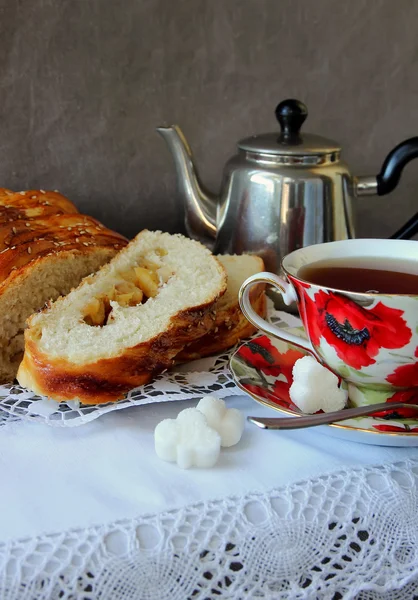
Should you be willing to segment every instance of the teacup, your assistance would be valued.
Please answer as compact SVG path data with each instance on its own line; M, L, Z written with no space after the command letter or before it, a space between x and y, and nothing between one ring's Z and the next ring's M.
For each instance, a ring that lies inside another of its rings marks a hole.
M333 242L298 249L285 257L281 263L285 278L266 272L259 273L247 279L240 289L240 306L247 319L257 328L270 335L305 349L354 387L350 396L352 403L359 404L381 401L402 390L408 390L418 401L418 296L403 294L360 293L331 288L303 280L300 275L301 268L319 261L342 258L351 259L370 259L384 262L395 259L413 266L412 273L418 274L418 242L401 240L358 239ZM278 289L287 305L296 301L308 339L272 325L256 314L251 306L249 295L251 286L264 282ZM399 400L406 400L407 394L400 392Z

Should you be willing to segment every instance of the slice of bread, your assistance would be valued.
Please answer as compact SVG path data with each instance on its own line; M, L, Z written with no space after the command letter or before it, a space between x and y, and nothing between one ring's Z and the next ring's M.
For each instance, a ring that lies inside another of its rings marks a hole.
M251 336L256 330L252 324L245 318L239 306L238 295L241 285L248 277L264 270L264 262L260 257L252 255L218 255L217 257L227 272L228 284L227 291L218 301L215 306L216 316L211 331L201 338L188 344L179 354L176 358L176 362L186 362L219 353L232 347L240 340ZM260 316L265 316L266 308L265 285L259 284L251 289L250 297L253 307Z
M226 274L220 263L203 245L182 236L144 230L108 264L96 274L85 279L78 288L29 319L25 337L25 353L17 376L20 384L38 393L59 400L77 399L86 404L95 404L120 399L129 389L149 382L155 375L173 364L173 359L186 344L205 334L212 326L214 316L213 305L226 290Z

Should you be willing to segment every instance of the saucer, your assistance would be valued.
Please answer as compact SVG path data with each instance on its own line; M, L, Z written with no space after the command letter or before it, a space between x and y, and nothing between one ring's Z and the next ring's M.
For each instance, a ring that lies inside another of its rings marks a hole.
M301 412L292 402L289 395L289 389L293 381L292 372L294 363L306 354L306 352L281 340L262 335L243 344L230 359L230 368L236 384L258 402L275 410L293 417L301 416ZM323 433L352 441L385 446L418 446L418 418L412 418L408 413L408 409L403 413L401 409L399 414L392 411L371 417L358 417L333 424L316 427ZM395 393L387 392L387 400ZM296 328L287 328L290 331L296 332ZM363 400L362 404L367 403L367 396ZM299 335L303 328L297 328ZM371 397L368 403L374 403Z

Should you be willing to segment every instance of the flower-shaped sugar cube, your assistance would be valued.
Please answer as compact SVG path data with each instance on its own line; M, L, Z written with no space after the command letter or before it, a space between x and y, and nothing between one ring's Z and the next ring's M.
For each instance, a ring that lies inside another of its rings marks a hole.
M180 412L176 419L166 419L157 424L154 434L155 449L158 457L165 461L176 462L179 467L186 469L193 466L206 468L214 466L219 458L221 443L221 436L209 426L204 414L195 408L189 408Z
M293 382L289 390L290 397L294 404L304 413L312 414L320 410L327 412L337 411L343 409L348 399L347 390L339 386L339 380L337 376L328 369L322 365L313 356L305 356L295 362L292 373L293 377Z
M209 426L218 432L221 438L221 447L229 447L235 445L240 441L244 428L245 423L243 414L237 409L232 408L228 409L225 404L224 400L211 396L206 396L201 399L197 405L197 409L205 415Z

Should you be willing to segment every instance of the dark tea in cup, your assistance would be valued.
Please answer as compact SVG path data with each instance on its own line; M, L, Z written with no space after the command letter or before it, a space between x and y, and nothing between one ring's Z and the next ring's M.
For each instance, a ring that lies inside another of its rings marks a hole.
M327 259L321 260L302 266L298 271L298 277L304 281L331 289L343 290L351 292L365 293L398 294L418 295L418 261L393 259L389 258L356 257L349 259L345 258Z

